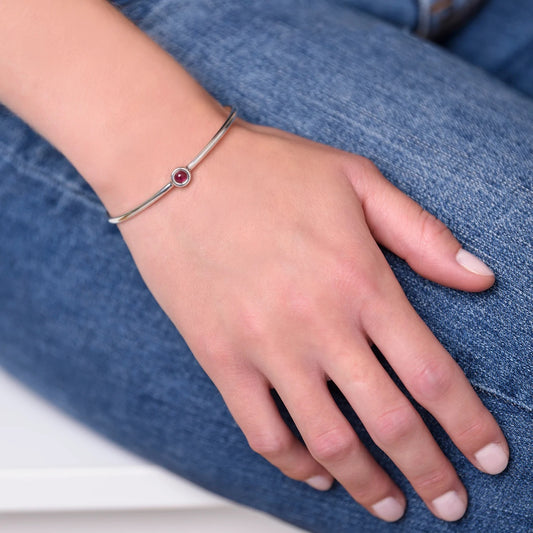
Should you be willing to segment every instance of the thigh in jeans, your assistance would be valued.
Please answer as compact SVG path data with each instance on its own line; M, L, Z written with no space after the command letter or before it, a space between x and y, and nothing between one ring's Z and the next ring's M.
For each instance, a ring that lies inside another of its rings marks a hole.
M396 469L373 444L334 386L331 392L372 451L406 493L409 502L406 516L398 524L385 524L366 513L338 486L323 494L287 478L251 451L217 391L195 361L186 344L147 291L116 228L107 223L104 208L73 168L60 154L5 109L0 112L0 203L0 300L1 364L76 417L134 451L218 493L276 515L311 531L473 531L526 531L532 519L529 434L532 420L531 386L531 204L533 105L491 77L442 52L435 46L356 11L319 0L287 4L283 0L241 2L159 0L155 2L121 2L125 13L195 75L222 103L235 104L246 120L279 127L371 158L391 181L448 224L466 248L483 258L496 271L497 285L485 294L467 294L437 286L413 274L400 259L387 255L411 302L460 365L504 430L511 448L511 463L504 474L488 478L464 460L430 415L421 413L461 476L472 498L466 516L456 524L446 524L432 516Z

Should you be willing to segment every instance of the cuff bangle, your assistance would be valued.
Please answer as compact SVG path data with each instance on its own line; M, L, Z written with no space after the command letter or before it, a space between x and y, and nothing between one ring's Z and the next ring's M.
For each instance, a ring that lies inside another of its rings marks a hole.
M117 224L129 219L138 214L153 204L174 188L181 188L186 186L190 183L192 176L192 170L200 163L222 138L228 130L236 118L236 108L231 108L229 115L221 127L209 142L187 166L183 167L177 167L171 172L170 181L148 199L136 207L119 216L107 218L109 223Z

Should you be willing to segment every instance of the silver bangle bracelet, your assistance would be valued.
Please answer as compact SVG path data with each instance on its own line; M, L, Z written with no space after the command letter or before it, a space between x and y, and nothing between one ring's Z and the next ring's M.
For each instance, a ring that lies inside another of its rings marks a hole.
M183 167L177 167L171 173L170 182L165 185L148 199L136 207L119 216L107 218L109 223L117 224L129 219L138 214L153 204L160 199L172 189L184 187L190 183L192 176L191 172L207 155L221 139L229 129L236 117L236 108L231 108L230 113L228 117L221 127L209 142L187 166Z

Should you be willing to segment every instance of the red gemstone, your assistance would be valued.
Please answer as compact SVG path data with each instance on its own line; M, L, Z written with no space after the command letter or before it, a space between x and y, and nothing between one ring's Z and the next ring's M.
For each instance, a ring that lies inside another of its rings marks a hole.
M188 174L185 171L181 170L174 175L174 179L177 183L181 184L186 182L188 178Z

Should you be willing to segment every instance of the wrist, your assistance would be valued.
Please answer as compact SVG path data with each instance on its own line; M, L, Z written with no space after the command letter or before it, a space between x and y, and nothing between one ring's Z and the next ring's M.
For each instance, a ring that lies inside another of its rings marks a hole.
M137 120L127 134L106 144L107 155L91 163L91 168L84 168L83 174L111 215L116 216L128 211L143 202L169 182L172 170L187 165L216 133L228 116L228 110L214 101L196 102L185 110L178 105L163 105L143 120Z
M160 188L172 168L186 163L205 143L224 120L225 111L167 52L105 0L80 0L76 2L29 0L25 2L7 1L0 18L0 100L64 154L98 194L110 212L121 211Z

